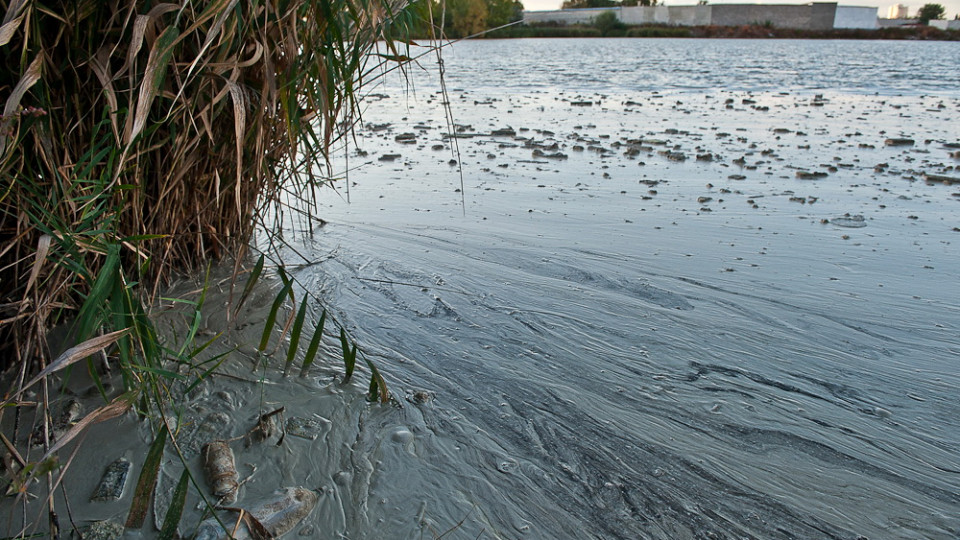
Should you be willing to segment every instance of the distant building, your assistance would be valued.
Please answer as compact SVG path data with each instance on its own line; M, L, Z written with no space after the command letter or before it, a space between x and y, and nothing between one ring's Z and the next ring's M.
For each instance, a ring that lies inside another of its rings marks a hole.
M906 5L902 4L897 4L889 7L888 12L887 19L904 19L908 18L908 9Z
M586 24L601 13L609 11L615 13L620 21L631 25L658 24L678 26L736 26L763 23L782 28L794 28L811 30L846 29L874 29L878 27L877 7L841 6L834 2L816 2L808 4L725 4L678 6L671 5L595 8L543 11L524 11L524 24L545 23Z

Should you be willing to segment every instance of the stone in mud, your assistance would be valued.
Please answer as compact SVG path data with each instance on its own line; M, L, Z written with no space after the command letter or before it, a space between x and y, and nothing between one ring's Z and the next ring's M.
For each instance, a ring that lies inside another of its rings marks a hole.
M314 419L298 417L292 417L286 420L286 432L292 436L298 437L309 440L316 440L325 425Z
M658 153L671 161L685 161L688 157L683 153L670 150L665 150Z
M82 540L116 540L122 537L124 532L124 527L119 523L109 520L95 522L88 526L80 529L80 536Z
M889 138L885 140L885 145L890 146L910 146L915 144L915 141L913 139L905 138Z
M195 424L193 429L188 431L179 439L180 445L185 457L189 459L199 454L203 445L209 440L218 438L223 436L230 421L230 417L226 413L220 412L212 413L205 417L203 421Z
M797 171L795 176L799 179L818 179L827 177L829 173L823 172Z
M502 128L491 131L490 136L503 136L512 137L517 135L516 131L512 128L508 127L506 128Z
M295 528L313 509L317 502L317 493L300 487L290 487L279 490L274 496L247 510L252 517L262 525L266 533L275 538L279 537ZM199 526L196 537L197 540L219 540L231 537L215 519L206 520ZM245 540L260 537L260 535L255 536L244 522L237 524L239 513L233 510L220 519L232 530L236 524L235 540Z
M416 142L416 134L412 133L403 133L395 136L395 142L403 144L412 144Z
M568 157L567 155L561 152L549 153L544 152L539 149L534 149L532 153L533 157L537 157L551 159L567 159Z
M128 459L121 457L109 465L95 491L91 497L91 501L113 501L118 500L122 497L127 477L132 465Z
M943 175L931 174L928 173L924 175L925 181L929 183L940 183L948 185L960 184L960 178L956 178Z
M395 161L395 160L400 158L402 156L399 154L385 154L378 158L378 161L385 162L390 162Z

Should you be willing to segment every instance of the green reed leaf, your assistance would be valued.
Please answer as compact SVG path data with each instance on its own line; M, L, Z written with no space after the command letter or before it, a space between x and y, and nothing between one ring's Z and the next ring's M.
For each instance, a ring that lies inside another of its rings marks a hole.
M277 315L285 300L292 290L293 280L287 280L281 269L281 277L285 280L285 284L275 299L267 318L258 348L261 353L265 353L271 333L275 324Z
M305 377L315 358L321 342L327 313L325 309L322 312L321 317L312 337L303 361L303 364L300 373L300 377Z
M168 434L167 426L163 423L149 449L140 473L135 490L132 504L125 524L126 528L138 529L142 527L146 516L157 479L164 448Z
M264 265L265 258L262 253L254 266L244 288L235 310L235 314L238 314L242 306L250 295L262 272Z
M171 540L178 537L177 530L185 503L189 480L189 470L185 468L173 493L171 502L158 537L161 540Z
M345 365L345 371L344 383L348 382L351 378L354 371L357 352L356 343L351 347L345 331L342 327L340 333L340 338L343 356L343 360Z
M290 343L288 348L286 360L283 373L286 377L295 358L298 347L305 316L308 309L308 295L304 296L291 332Z

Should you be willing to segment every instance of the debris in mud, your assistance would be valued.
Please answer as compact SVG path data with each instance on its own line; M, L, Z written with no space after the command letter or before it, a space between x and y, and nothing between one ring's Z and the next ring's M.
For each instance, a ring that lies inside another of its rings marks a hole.
M229 508L229 514L220 518L233 534L228 534L215 518L206 519L199 527L196 536L196 540L218 540L232 537L237 540L260 538L277 538L295 528L315 507L318 499L317 494L301 487L291 487L280 490L271 498L248 510L237 508Z
M259 443L268 439L277 432L278 423L274 417L278 416L282 417L285 407L281 407L273 411L261 415L257 423L244 437L244 446L248 447L255 443ZM276 443L279 447L283 440L283 434Z
M128 475L132 465L128 459L121 457L109 465L95 491L91 497L91 501L112 501L119 500L122 496Z
M219 498L221 504L233 504L236 500L239 487L239 476L236 469L234 454L227 441L214 441L205 445L202 450L203 470L208 483L214 495Z
M819 179L823 178L828 177L828 173L816 171L812 172L808 171L797 171L795 176L799 179Z
M401 157L401 154L385 154L378 158L379 161L384 162L392 162Z
M839 227L850 228L862 228L867 226L865 219L863 215L855 215L845 214L844 216L838 217L828 220L823 220L822 223L829 223Z
M414 392L410 397L406 398L411 402L415 404L424 404L433 400L433 394L423 390Z
M80 419L82 412L82 405L77 399L69 399L63 405L59 416L57 420L53 425L49 434L50 442L53 443L69 429L72 425ZM35 446L39 446L44 444L43 426L39 425L31 434L31 444Z
M316 440L325 425L314 419L299 417L292 417L286 420L286 431L293 436L309 440Z

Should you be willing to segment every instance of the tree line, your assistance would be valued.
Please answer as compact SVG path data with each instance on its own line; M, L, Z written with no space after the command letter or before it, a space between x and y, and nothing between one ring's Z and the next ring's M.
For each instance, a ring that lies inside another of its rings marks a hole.
M464 38L522 20L524 7L519 0L431 0L418 3L421 19L421 27L414 32L422 37L433 37L428 25L432 22L434 29L438 34L441 28L445 38Z
M659 5L659 0L565 0L562 5L562 9L602 8L609 7L623 7L646 6L654 6Z

